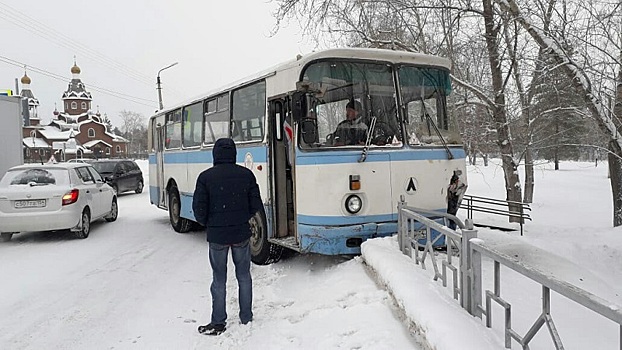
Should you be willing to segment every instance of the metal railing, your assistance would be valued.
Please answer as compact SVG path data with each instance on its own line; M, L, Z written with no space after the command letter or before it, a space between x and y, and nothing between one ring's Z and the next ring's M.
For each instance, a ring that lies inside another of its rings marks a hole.
M462 202L459 208L466 209L467 213L467 218L473 219L473 212L480 212L505 216L512 218L518 219L520 226L521 235L523 235L523 226L526 220L532 220L529 213L531 209L528 203L504 200L478 196L468 195L464 194ZM512 210L511 208L516 208L516 210Z
M506 348L511 348L512 339L519 343L523 349L529 349L529 344L545 323L557 350L564 349L551 314L550 294L551 290L577 303L618 324L619 328L619 345L622 350L622 308L574 285L556 278L532 266L517 260L510 245L503 247L498 243L484 241L477 238L477 231L473 229L471 219L463 223L453 215L410 207L402 199L398 206L398 243L402 253L414 259L415 263L426 269L425 263L428 256L434 270L433 280L441 279L443 286L447 287L447 271L451 271L453 284L452 288L453 296L469 314L479 318L486 317L486 327L492 328L492 300L503 307L505 319L504 331ZM541 313L526 333L522 336L512 328L512 305L501 296L501 265L510 269L528 278L542 286L542 298ZM493 282L493 290L482 290L482 255L490 258L494 263ZM433 242L445 236L447 247L447 257L441 260L439 270L439 262L433 251ZM452 219L461 230L455 232L443 224ZM420 244L421 238L426 238L425 244ZM482 295L485 295L485 305L482 304ZM513 247L517 242L512 242Z
M477 231L473 230L472 225L468 227L458 218L450 214L416 208L408 207L403 200L398 204L398 241L401 251L412 258L425 269L425 260L429 255L434 271L434 281L441 279L443 286L447 287L448 270L452 273L452 289L454 299L459 300L462 307L472 315L481 317L479 313L477 295L472 294L473 282L468 270L462 267L471 265L468 246L471 238L477 238ZM435 256L433 244L442 237L446 238L447 258L441 262L440 270ZM453 220L462 232L455 231L446 227L447 220ZM419 243L422 237L427 241L423 246ZM440 234L433 239L433 230ZM442 224L434 220L442 220ZM471 225L468 220L467 225Z

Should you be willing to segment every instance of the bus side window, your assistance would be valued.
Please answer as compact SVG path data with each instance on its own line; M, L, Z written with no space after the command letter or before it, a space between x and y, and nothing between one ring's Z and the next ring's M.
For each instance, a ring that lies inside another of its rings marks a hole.
M169 149L174 148L181 148L181 109L179 109L166 115L166 123L165 148Z
M233 91L232 98L232 139L239 141L258 141L263 139L264 133L264 122L266 110L266 86L265 79Z
M212 144L220 138L229 137L230 122L228 93L227 93L213 99L209 100L205 103L204 137L203 143L207 144Z
M182 142L184 147L191 147L200 145L201 141L202 125L202 104L203 103L200 102L184 107L183 112L183 138Z

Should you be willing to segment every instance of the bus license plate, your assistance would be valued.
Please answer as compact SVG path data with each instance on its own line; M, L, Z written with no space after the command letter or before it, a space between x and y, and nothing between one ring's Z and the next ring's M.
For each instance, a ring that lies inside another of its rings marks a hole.
M19 209L22 208L44 207L46 206L46 202L45 198L40 200L20 200L16 201L15 200L14 207Z

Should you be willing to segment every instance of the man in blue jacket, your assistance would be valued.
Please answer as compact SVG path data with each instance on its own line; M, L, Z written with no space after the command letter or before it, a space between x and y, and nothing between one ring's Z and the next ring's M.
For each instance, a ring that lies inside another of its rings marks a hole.
M196 220L206 228L209 245L209 258L213 276L210 289L212 297L212 306L211 323L197 328L201 334L218 335L225 331L227 315L226 310L226 288L228 252L231 247L239 290L239 316L242 324L246 324L252 320L252 281L250 271L251 254L249 240L251 236L249 220L262 206L259 188L254 175L251 170L236 164L236 149L234 141L229 138L222 138L216 141L213 150L213 162L214 166L202 172L197 179L193 202L193 209Z

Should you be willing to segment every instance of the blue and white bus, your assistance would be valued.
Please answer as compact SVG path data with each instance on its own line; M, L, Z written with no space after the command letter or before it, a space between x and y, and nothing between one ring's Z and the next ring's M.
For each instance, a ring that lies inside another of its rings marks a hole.
M157 112L149 121L149 174L151 203L169 212L170 222L176 232L186 232L196 225L192 209L193 193L197 176L212 164L212 146L219 137L230 137L235 140L238 150L238 163L252 170L258 182L265 207L250 220L253 233L251 240L252 260L259 265L279 261L283 247L304 253L339 255L359 254L361 243L370 238L392 235L397 232L397 203L403 195L410 206L442 212L446 211L446 190L453 174L466 174L465 154L456 125L448 113L446 100L451 91L448 60L434 56L390 50L345 48L327 50L306 55L171 108ZM345 105L356 100L362 109L360 116L367 129L365 141L352 145L337 145L332 134L346 115Z

